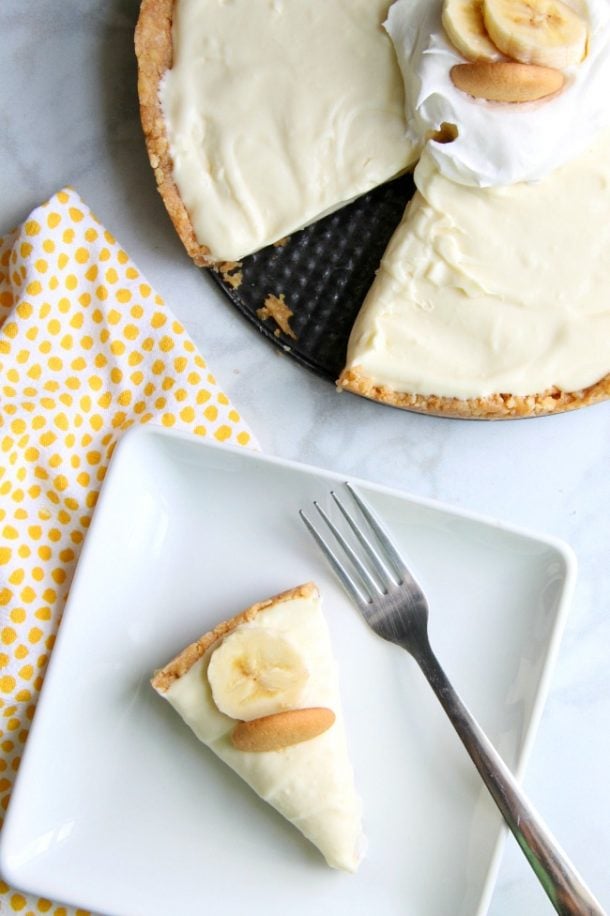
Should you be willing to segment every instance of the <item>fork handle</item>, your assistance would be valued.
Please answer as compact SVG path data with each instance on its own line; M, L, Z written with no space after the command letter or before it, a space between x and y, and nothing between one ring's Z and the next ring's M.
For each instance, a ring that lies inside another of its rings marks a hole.
M454 689L429 645L425 651L413 653L416 660L448 716L465 747L556 911L563 916L605 916L604 910L588 889L528 800L513 775Z

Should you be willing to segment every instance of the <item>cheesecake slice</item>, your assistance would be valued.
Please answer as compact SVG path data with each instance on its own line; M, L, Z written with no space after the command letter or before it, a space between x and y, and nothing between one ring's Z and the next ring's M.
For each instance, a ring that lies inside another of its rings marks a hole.
M382 27L391 0L143 0L136 32L141 116L149 154L163 200L188 253L202 266L239 259L306 226L408 168L416 158L415 144L406 138L403 83L392 43Z
M363 852L361 804L355 788L343 724L337 674L328 631L316 586L308 583L254 605L201 636L153 676L152 687L171 704L199 739L246 781L253 790L293 824L321 851L329 866L355 872Z
M417 190L385 252L375 280L361 308L350 337L345 368L338 383L341 388L396 406L427 413L472 418L506 418L539 415L574 409L610 397L610 131L605 130L586 153L537 182L490 188L461 185L442 175L427 147L414 171Z

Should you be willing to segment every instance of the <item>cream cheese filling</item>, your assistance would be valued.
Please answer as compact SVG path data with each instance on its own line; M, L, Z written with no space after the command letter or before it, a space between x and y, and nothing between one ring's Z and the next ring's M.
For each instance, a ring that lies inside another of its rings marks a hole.
M219 711L214 702L207 675L207 668L216 644L163 694L201 741L207 745L264 799L297 827L324 855L329 865L351 871L357 869L363 850L360 800L356 793L342 717L337 675L327 627L322 614L318 596L294 598L271 606L258 614L252 622L241 624L240 628L265 627L283 636L297 648L309 672L309 678L299 704L302 709L311 706L325 706L335 711L336 721L330 729L314 739L274 752L253 753L236 750L229 739L236 722Z
M217 260L236 260L293 232L403 171L415 161L414 144L406 140L403 84L392 43L382 27L391 0L176 0L172 29L173 65L161 81L160 96L173 164L173 177L188 211L199 243L206 245Z
M599 381L610 369L610 132L605 131L586 153L538 182L493 188L464 187L443 176L426 149L415 171L416 192L386 250L380 269L358 316L350 338L346 367L393 391L467 399L497 394L532 395L555 387L571 393Z

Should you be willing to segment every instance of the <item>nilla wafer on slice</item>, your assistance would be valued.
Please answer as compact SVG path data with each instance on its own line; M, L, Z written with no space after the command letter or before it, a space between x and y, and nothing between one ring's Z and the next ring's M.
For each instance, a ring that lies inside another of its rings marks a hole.
M456 87L474 97L492 101L513 103L533 101L552 95L561 89L564 83L564 75L559 71L551 68L513 62L477 62L452 66L450 73L451 79Z
M312 707L310 708L289 710L251 720L238 723L231 734L232 745L239 750L251 752L259 752L276 751L314 738L328 730L335 721L334 711L324 707Z

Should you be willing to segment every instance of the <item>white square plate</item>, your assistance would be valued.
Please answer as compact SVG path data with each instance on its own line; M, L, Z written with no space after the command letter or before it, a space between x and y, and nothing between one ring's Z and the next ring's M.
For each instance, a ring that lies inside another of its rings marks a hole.
M154 916L182 913L264 914L286 912L299 916L326 913L470 916L486 912L505 830L474 769L414 662L402 651L373 636L344 595L297 516L315 497L330 509L328 491L342 479L335 474L150 428L130 431L116 450L80 561L10 805L1 843L0 865L4 878L16 887L107 914ZM363 797L369 853L356 876L328 870L316 850L205 748L148 684L151 673L200 633L255 601L312 578L320 585L340 672L347 727L358 787ZM429 597L431 641L453 682L512 768L521 769L539 715L574 576L574 559L565 545L374 485L355 481L392 531Z

